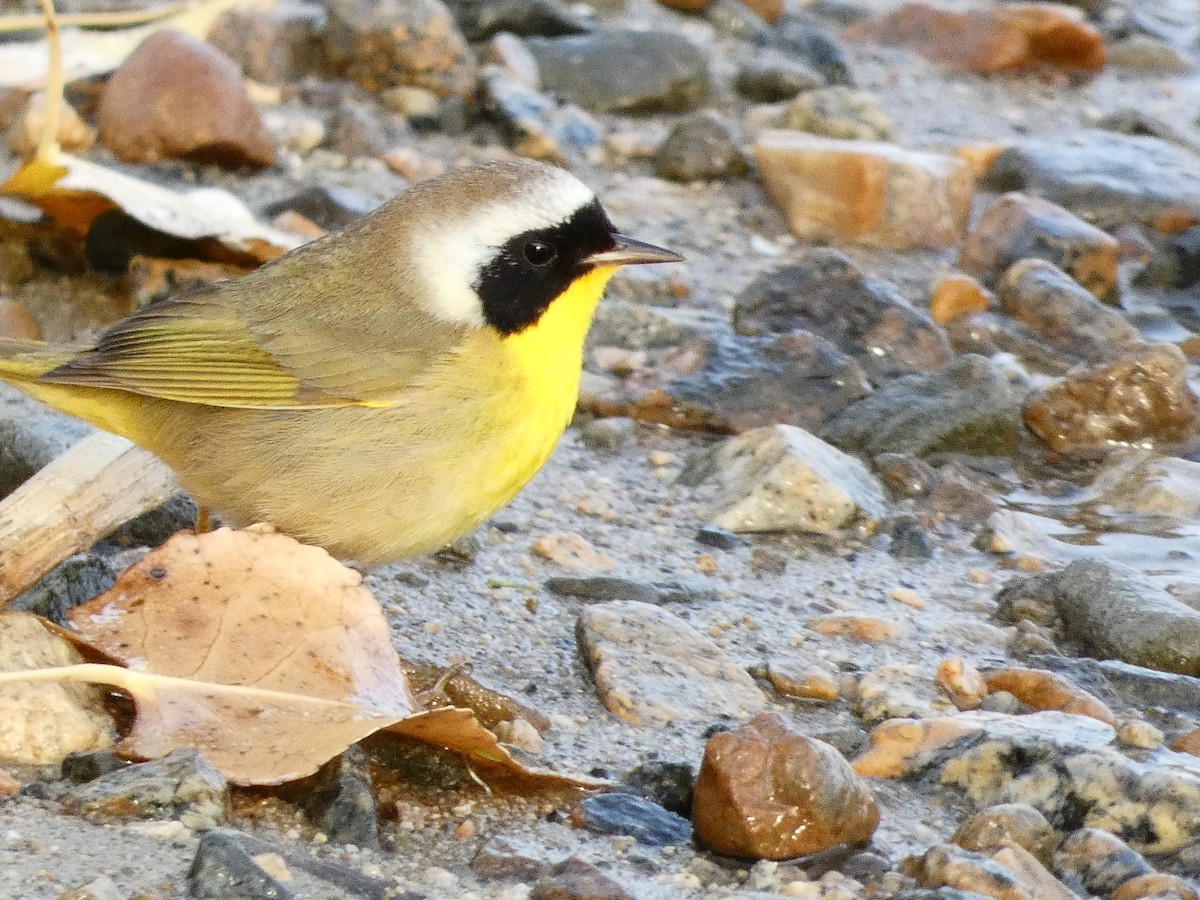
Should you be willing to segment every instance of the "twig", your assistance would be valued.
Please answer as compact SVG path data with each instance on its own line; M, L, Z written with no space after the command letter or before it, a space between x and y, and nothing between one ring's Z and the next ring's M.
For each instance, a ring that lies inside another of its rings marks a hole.
M35 155L36 162L51 166L57 164L60 152L59 131L64 94L63 58L59 25L53 0L40 0L44 15L49 55L49 69L44 93L43 128Z

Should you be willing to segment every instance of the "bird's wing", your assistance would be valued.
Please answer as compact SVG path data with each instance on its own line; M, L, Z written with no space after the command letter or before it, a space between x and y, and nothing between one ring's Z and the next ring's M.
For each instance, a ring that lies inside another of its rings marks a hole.
M208 291L151 306L108 330L93 347L42 376L43 381L122 390L154 397L213 406L253 408L316 408L338 406L387 406L397 391L456 346L454 335L443 333L430 340L395 343L384 349L359 335L330 333L330 327L297 319L290 322L287 340L262 334L220 299L220 291Z

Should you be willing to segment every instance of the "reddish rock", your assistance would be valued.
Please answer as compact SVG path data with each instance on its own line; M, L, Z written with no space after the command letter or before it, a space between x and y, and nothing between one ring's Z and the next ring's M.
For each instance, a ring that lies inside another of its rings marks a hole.
M1116 717L1107 705L1060 674L1049 671L1014 667L985 672L984 679L990 692L1007 691L1024 704L1037 710L1051 710L1088 716L1111 725L1116 723Z
M910 150L886 143L854 140L836 140L796 131L766 130L760 135L753 148L765 189L787 219L792 232L802 241L848 240L900 249L920 248L942 250L958 244L965 234L975 179L967 162L958 157Z
M1056 266L1041 259L1027 259L1013 265L999 282L998 291L1003 311L1041 341L1078 359L1101 360L1141 342L1140 333L1119 310L1099 303L1085 288Z
M880 20L862 23L847 30L847 37L910 47L927 58L957 71L991 74L1013 72L1044 64L1093 72L1101 71L1107 60L1102 34L1057 4L1008 4L960 13L937 8L923 3L908 3Z
M1044 259L1064 270L1100 300L1112 298L1117 291L1117 274L1120 246L1116 239L1057 205L1041 199L1014 192L1004 195L992 204L968 236L959 256L959 265L963 270L992 285L1012 264L1027 258Z
M447 6L439 0L333 0L329 4L329 22L325 32L325 50L332 67L367 90L381 91L394 86L407 85L429 89L440 96L468 97L474 94L476 83L476 65L467 43Z
M764 713L737 730L718 734L709 740L695 789L693 815L698 836L711 849L727 855L781 860L818 852L839 844L860 844L869 840L880 820L875 798L835 748L792 730L778 713Z
M951 273L941 278L932 289L930 304L930 315L936 323L945 325L962 316L987 310L990 302L989 292L973 277L960 273Z
M1022 414L1026 425L1053 449L1063 454L1091 456L1124 444L1175 444L1196 436L1200 429L1200 401L1188 386L1186 358L1176 346L1168 344L1151 344L1109 363L1075 369L1068 376L1028 398Z
M205 42L177 32L161 31L146 39L110 78L98 111L100 140L119 157L130 162L149 162L166 158L180 157L228 165L269 165L275 158L275 147L245 89L240 71L228 57Z

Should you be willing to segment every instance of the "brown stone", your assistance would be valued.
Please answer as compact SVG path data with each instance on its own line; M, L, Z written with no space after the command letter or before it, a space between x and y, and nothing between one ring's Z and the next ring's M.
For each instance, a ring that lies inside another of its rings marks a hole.
M908 631L898 623L880 618L842 614L835 614L817 618L808 623L808 627L825 636L834 636L845 637L869 643L893 643Z
M45 127L45 94L39 91L30 96L9 136L9 148L15 155L25 158L32 157L40 141ZM96 138L95 130L85 122L71 105L64 100L60 100L60 111L57 132L57 139L61 149L73 154L83 153L92 146Z
M742 0L743 4L769 24L774 24L783 14L785 7L784 0Z
M1110 900L1200 900L1200 895L1195 886L1179 876L1163 873L1154 873L1135 877L1125 882L1111 894Z
M948 658L941 661L936 672L935 682L945 693L959 710L977 709L988 694L988 686L979 670L961 658Z
M1188 386L1186 358L1175 345L1153 343L1109 363L1076 369L1056 383L1026 399L1022 418L1030 429L1057 452L1088 457L1121 444L1176 444L1195 436L1200 428L1200 401Z
M1200 728L1197 728L1176 739L1171 745L1171 749L1176 751L1193 755L1200 756Z
M854 26L845 33L847 37L909 47L927 58L956 71L990 74L1013 72L1044 64L1093 72L1100 71L1107 60L1102 34L1057 4L1012 4L960 13L937 8L923 3L908 3L886 17Z
M973 277L960 273L951 273L941 278L932 289L930 304L930 316L936 322L944 325L962 316L987 310L990 302L989 292Z
M1051 710L1088 716L1114 726L1117 719L1107 705L1060 674L1049 671L1014 667L987 672L983 676L989 691L1007 691L1027 706L1040 710Z
M530 547L534 555L571 571L594 572L610 572L615 570L616 564L608 555L596 549L579 534L572 532L549 534L537 539Z
M1041 341L1074 357L1089 360L1111 358L1115 352L1141 342L1141 335L1119 310L1100 303L1093 295L1061 269L1043 259L1026 259L1012 265L1000 281L998 291L1003 311Z
M110 78L98 111L100 140L119 157L130 162L151 162L159 159L181 157L226 165L268 166L275 158L275 146L265 129L258 111L248 98L240 72L230 59L207 43L178 32L160 31L145 40Z
M690 13L694 14L704 12L715 0L659 0L663 5L681 12Z
M7 338L15 338L34 341L42 340L42 330L40 324L29 309L23 302L7 298L0 298L0 336Z
M1056 868L1066 877L1070 877L1082 885L1090 895L1108 896L1121 884L1133 878L1153 874L1153 868L1140 854L1114 833L1097 827L1084 827L1073 831L1064 838L1056 854Z
M964 270L992 285L1014 263L1027 258L1044 259L1064 270L1099 299L1106 300L1115 297L1120 246L1116 239L1061 207L1042 199L1014 192L1004 195L991 205L968 236L959 256L959 265Z
M735 731L717 734L708 742L695 789L693 815L698 837L714 851L735 856L781 860L818 852L839 844L861 844L869 840L880 820L875 798L835 748L792 730L778 713L763 713Z
M940 750L979 730L980 726L956 716L921 720L907 719L895 719L882 722L871 730L869 747L853 760L853 768L860 776L898 778L920 770L927 759Z
M1029 804L997 804L984 809L967 819L954 834L953 842L967 850L989 853L1007 846L1019 846L1033 855L1044 864L1050 864L1059 841L1058 835L1042 813Z
M768 130L761 133L753 148L765 189L784 214L794 235L804 242L843 239L900 249L922 248L940 250L957 245L965 233L974 186L970 166L959 157L908 150L888 143L830 139L795 131Z
M830 702L838 699L840 690L839 683L831 672L801 658L787 656L770 659L767 669L767 677L772 685L780 694L793 697Z
M571 857L556 866L550 876L535 883L528 894L530 900L632 900L631 895L591 864L577 857Z

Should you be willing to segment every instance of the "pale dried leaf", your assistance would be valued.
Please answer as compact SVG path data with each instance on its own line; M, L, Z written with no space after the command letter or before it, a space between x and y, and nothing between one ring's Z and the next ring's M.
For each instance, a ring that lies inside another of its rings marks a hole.
M103 692L90 684L34 683L8 683L0 689L0 761L40 765L58 764L69 752L105 749L113 743L113 726L103 707ZM74 665L82 660L80 654L64 639L47 631L36 616L22 612L0 612L0 672L5 672Z

